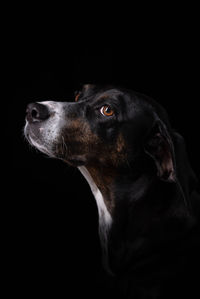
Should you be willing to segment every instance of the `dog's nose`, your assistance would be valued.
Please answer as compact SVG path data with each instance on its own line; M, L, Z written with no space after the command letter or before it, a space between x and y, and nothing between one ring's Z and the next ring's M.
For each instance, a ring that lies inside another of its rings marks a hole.
M40 122L45 120L49 118L50 114L50 113L47 106L39 103L32 103L28 105L26 110L27 116L27 120L32 123L36 122Z

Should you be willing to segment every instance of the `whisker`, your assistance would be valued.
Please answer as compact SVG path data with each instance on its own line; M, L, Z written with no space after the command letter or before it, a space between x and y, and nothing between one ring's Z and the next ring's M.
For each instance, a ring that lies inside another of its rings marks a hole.
M67 151L67 146L64 140L64 139L63 135L62 137L63 151L63 155L64 157L64 153L65 155ZM65 149L65 153L64 152Z

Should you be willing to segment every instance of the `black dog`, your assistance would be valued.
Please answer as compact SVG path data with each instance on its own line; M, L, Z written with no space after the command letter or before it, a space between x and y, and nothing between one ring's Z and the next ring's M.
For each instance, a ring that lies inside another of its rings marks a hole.
M200 285L199 271L200 239L199 231L200 197L197 191L197 180L188 161L183 138L171 128L165 110L151 98L122 88L107 87L103 88L92 85L85 85L82 90L76 94L75 101L71 102L42 102L28 105L25 130L25 135L29 142L38 149L52 157L59 158L74 166L78 167L88 182L96 200L99 214L99 230L103 253L103 259L105 267L112 278L113 288L113 297L128 298L181 298L186 295L190 298L198 298Z

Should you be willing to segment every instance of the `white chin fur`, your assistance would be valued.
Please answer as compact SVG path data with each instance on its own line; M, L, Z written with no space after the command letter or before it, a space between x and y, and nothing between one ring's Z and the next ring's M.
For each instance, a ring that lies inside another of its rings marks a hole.
M50 109L53 114L43 126L40 131L46 144L51 144L56 141L59 137L60 135L60 131L62 127L64 119L63 112L63 103L61 102L45 101L43 102L37 102L44 105L46 105Z
M37 149L43 153L46 154L51 157L55 157L54 156L47 148L33 140L33 139L30 135L29 138L28 138L30 142L31 146L32 145Z

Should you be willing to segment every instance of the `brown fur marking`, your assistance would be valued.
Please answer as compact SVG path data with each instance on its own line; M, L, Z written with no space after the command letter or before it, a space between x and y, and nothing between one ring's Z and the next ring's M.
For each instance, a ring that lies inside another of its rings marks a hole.
M87 162L85 166L89 172L95 183L101 192L108 210L112 214L114 206L114 201L113 186L116 176L117 172L117 168L125 161L126 157L126 148L124 139L121 133L117 138L116 142L108 145L95 134L91 130L89 124L81 119L77 119L69 122L67 127L65 129L65 133L64 138L67 145L67 152L66 159L76 157L85 157Z

